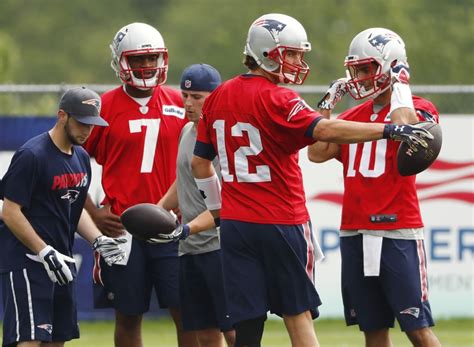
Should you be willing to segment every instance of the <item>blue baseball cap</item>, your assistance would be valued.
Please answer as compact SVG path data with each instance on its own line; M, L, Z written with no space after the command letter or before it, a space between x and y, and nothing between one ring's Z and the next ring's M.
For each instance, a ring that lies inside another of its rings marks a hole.
M69 88L62 96L59 103L59 109L61 109L79 122L90 125L108 126L108 123L100 116L101 102L100 96L94 91L85 87Z
M219 72L213 67L207 64L194 64L187 67L183 72L181 78L180 86L182 90L201 91L205 91L212 92L221 82L221 78Z

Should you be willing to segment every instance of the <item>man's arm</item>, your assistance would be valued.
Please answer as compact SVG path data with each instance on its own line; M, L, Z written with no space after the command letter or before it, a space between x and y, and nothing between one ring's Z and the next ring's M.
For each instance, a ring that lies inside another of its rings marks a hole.
M220 189L219 180L211 161L196 155L193 155L191 163L192 171L196 181L198 188L203 196L206 205L214 218L220 218Z
M47 246L47 245L36 232L24 215L21 210L22 206L6 198L4 200L2 213L4 222L15 236L28 248L34 253L37 254Z
M84 207L87 211L95 224L103 234L112 237L118 237L124 235L124 228L120 220L120 217L112 212L110 205L105 205L99 209L96 205L88 193Z
M161 198L157 204L167 210L174 210L179 207L177 206L179 205L178 201L177 188L176 179L162 198Z

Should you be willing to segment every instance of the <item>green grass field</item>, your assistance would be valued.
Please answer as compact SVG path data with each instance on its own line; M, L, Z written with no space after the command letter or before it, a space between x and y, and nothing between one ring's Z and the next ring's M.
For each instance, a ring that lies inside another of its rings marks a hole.
M320 343L322 347L345 347L364 346L362 334L354 327L346 327L342 320L316 320L315 327ZM458 319L454 320L438 320L434 330L444 347L474 347L474 319ZM96 322L81 322L81 339L65 344L70 347L113 347L113 321L98 321ZM168 319L160 319L158 320L145 320L143 329L144 345L148 347L176 347L176 341L173 323ZM286 347L291 346L282 320L270 320L266 322L262 346L272 347ZM391 331L394 346L410 346L408 338L396 328Z

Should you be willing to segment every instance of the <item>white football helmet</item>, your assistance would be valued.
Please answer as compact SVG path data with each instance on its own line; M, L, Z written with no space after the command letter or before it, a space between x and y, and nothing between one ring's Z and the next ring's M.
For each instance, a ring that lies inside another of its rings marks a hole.
M354 37L350 45L348 55L345 59L346 74L349 79L348 84L348 89L352 97L357 100L369 97L374 98L382 93L390 87L390 69L398 61L407 61L405 45L399 35L392 31L384 28L371 28L363 31ZM358 77L358 68L363 65L367 65L368 69L363 72L362 77ZM374 65L369 63L375 63L375 67Z
M110 47L112 52L112 57L111 66L118 76L123 82L140 89L145 90L153 88L164 83L167 79L168 61L168 52L161 34L153 27L147 24L141 23L132 23L121 28L116 34ZM155 53L158 57L157 66L148 68L140 68L132 69L128 60L128 56L147 55L151 55ZM150 71L154 72L150 78Z
M303 52L309 52L311 49L311 45L308 41L306 32L303 26L295 19L289 16L281 14L266 14L255 20L249 28L244 54L253 57L257 64L266 71L279 77L280 82L287 83L302 84L306 78L310 70L306 62L302 60L300 65L291 64L285 61L285 58L287 50L293 50Z

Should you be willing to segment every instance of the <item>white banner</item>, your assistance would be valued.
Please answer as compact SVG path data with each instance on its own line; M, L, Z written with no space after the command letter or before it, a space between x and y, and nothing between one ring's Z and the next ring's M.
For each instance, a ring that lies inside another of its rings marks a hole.
M423 219L425 224L425 243L428 260L429 288L429 298L434 317L474 317L474 126L474 115L446 115L441 118L443 133L443 146L437 162L428 170L418 175L417 182ZM340 219L342 194L343 190L342 165L335 160L322 164L309 163L305 149L300 153L300 164L302 168L307 198L307 203L315 230L326 258L316 269L317 280L316 285L322 300L321 317L342 317L343 311L340 290L340 263L338 230ZM100 181L100 167L93 162L93 177L90 193L98 201L102 195ZM0 152L0 178L4 174L8 167L13 152Z

